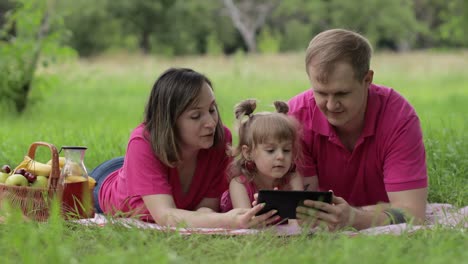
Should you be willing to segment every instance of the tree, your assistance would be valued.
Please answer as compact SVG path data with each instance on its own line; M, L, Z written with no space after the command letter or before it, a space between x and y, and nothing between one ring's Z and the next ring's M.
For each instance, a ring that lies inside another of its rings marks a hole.
M272 13L279 3L278 1L274 0L259 1L243 0L238 1L237 5L231 0L222 0L234 25L240 33L247 47L249 52L255 53L257 50L256 36L258 31L265 23L268 16Z
M419 46L424 48L436 46L455 46L464 47L468 46L468 36L465 32L468 24L468 2L461 0L414 0L413 10L417 19L426 26L426 30L417 33Z
M109 11L116 17L122 20L124 29L138 35L139 39L139 45L143 53L148 54L151 49L151 45L150 40L152 35L158 33L164 33L166 26L170 21L170 17L167 16L169 12L168 11L173 5L176 2L172 0L135 0L131 1L125 0L116 0L114 1L109 1Z
M412 10L412 0L397 0L391 1L369 0L362 0L358 6L353 1L342 0L329 0L328 7L331 25L333 27L347 28L353 30L363 33L375 46L386 45L395 50L408 50L415 41L415 32L419 32L423 30L423 26L416 18Z
M59 42L57 34L50 34L52 26L60 27L57 19L53 12L54 1L42 0L18 0L12 2L11 8L8 12L4 12L3 18L4 22L0 31L2 36L9 35L4 32L11 32L11 26L15 27L15 36L10 38L8 42L0 42L0 84L0 100L14 105L16 111L20 113L24 111L28 102L28 96L31 90L35 72L41 53L44 49L44 46L48 46L48 51L53 46Z

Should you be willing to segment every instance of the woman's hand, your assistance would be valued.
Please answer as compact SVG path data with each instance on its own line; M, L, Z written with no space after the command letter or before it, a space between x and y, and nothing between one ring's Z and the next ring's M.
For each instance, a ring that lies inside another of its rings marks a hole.
M241 229L245 228L262 227L270 224L274 222L279 220L280 216L274 216L277 212L276 210L272 210L264 214L257 216L255 215L266 205L262 203L257 205L250 209L242 208L236 208L226 213L225 213L231 228L241 228Z
M300 225L317 226L326 226L330 231L334 231L347 226L352 226L354 219L354 210L343 198L333 195L331 204L326 203L318 201L309 200L305 200L304 203L305 206L301 206L297 207L296 211L298 220Z

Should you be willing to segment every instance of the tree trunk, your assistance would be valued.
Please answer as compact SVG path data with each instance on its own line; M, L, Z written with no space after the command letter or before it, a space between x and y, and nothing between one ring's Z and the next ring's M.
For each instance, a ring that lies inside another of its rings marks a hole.
M277 6L278 2L277 0L261 1L256 2L249 0L241 1L238 8L232 0L222 0L234 25L240 33L248 49L248 52L253 53L257 52L256 34L259 29L265 24L267 16L269 16Z
M149 54L151 49L150 44L150 32L148 31L143 31L141 36L140 43L140 47L143 53L145 54Z
M43 39L47 34L49 30L49 15L47 11L41 21L41 24L37 33L36 40L36 44L33 51L32 56L28 63L28 64L24 73L24 83L19 91L19 95L15 99L15 103L16 109L20 114L24 111L27 105L28 97L36 68L37 68L37 63L39 59L42 48L42 43Z

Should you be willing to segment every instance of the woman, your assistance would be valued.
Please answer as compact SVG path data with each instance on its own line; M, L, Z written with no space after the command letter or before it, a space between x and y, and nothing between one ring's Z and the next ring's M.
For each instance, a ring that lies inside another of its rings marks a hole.
M275 220L271 217L276 212L272 211L259 216L254 215L262 209L263 204L257 205L251 209L235 209L225 213L219 213L219 198L227 188L226 168L230 161L226 153L227 146L231 141L231 133L221 122L211 83L207 77L190 69L176 69L172 68L163 73L154 84L146 106L144 121L133 130L129 140L125 157L113 159L98 166L90 175L98 181L94 193L97 212L115 215L136 216L145 221L155 222L160 225L173 226L184 224L190 227L206 227L247 228L259 225L267 225Z

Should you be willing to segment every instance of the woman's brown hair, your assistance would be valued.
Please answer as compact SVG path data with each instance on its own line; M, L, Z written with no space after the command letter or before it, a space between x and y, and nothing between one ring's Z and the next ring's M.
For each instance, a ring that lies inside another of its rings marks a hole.
M191 69L185 68L170 68L163 73L157 80L153 86L146 106L144 119L145 129L148 134L147 138L150 142L155 155L165 164L169 166L174 166L174 163L180 161L180 150L176 128L176 121L187 108L198 103L198 97L202 89L203 85L208 85L213 89L211 81L205 76ZM224 144L224 130L217 106L215 104L218 120L214 137L214 146L220 144Z

